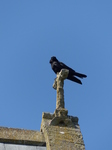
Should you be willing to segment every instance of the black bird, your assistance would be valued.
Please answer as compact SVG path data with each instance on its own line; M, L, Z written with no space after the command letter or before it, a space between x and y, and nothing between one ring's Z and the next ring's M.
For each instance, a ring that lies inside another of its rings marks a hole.
M57 74L57 73L61 71L61 69L68 69L69 71L69 73L67 79L71 80L72 81L76 82L80 84L82 84L82 83L79 79L74 76L76 76L80 78L84 78L88 77L84 74L79 73L75 71L74 70L63 63L57 60L58 59L54 56L52 57L51 58L49 62L51 65L52 70Z

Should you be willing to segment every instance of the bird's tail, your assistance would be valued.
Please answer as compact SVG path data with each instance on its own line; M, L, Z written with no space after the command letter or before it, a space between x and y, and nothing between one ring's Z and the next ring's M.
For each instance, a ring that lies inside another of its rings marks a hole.
M80 80L73 76L68 76L68 78L66 78L72 81L76 82L80 84L82 84L82 82Z
M74 75L81 78L86 78L87 76L87 75L76 72L75 73Z

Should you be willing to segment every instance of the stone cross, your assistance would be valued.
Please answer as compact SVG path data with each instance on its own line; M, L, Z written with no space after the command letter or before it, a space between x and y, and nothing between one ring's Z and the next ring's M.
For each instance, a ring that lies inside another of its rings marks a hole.
M62 69L58 74L57 72L57 77L54 82L53 87L56 91L57 89L57 98L56 105L56 109L63 108L64 108L65 104L64 103L64 91L63 87L64 85L64 81L67 77L69 72L70 71L66 69Z

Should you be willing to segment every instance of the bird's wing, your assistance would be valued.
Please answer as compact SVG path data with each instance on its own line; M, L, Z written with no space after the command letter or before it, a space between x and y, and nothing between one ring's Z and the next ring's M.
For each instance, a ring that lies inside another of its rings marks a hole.
M80 78L84 78L87 77L85 74L79 73L74 70L66 65L64 63L60 62L61 67L65 69L68 69L69 70L69 74L72 75L74 75Z
M66 78L77 83L82 84L82 82L80 80L73 76L69 76Z
M81 73L75 72L75 76L82 78L86 78L88 76L86 75Z
M75 70L74 70L66 65L64 63L60 62L61 67L64 69L68 69L70 74L73 75L75 75Z

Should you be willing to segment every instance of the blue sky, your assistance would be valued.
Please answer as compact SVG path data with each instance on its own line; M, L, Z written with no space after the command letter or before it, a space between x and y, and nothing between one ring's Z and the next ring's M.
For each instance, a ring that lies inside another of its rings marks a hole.
M83 84L82 86L67 80L66 79L64 87L65 103L65 107L68 111L69 115L76 116L79 118L79 122L85 145L86 150L112 150L112 144L111 140L112 130L112 1L96 0L92 1L74 0L67 1L67 0L56 1L24 0L8 0L4 1L0 1L0 126L8 127L29 129L36 130L40 130L42 116L42 112L49 112L53 113L56 107L56 91L51 87L54 81L55 75L51 68L49 61L51 56L55 56L60 60L74 69L79 72L87 74L87 78L82 80Z

